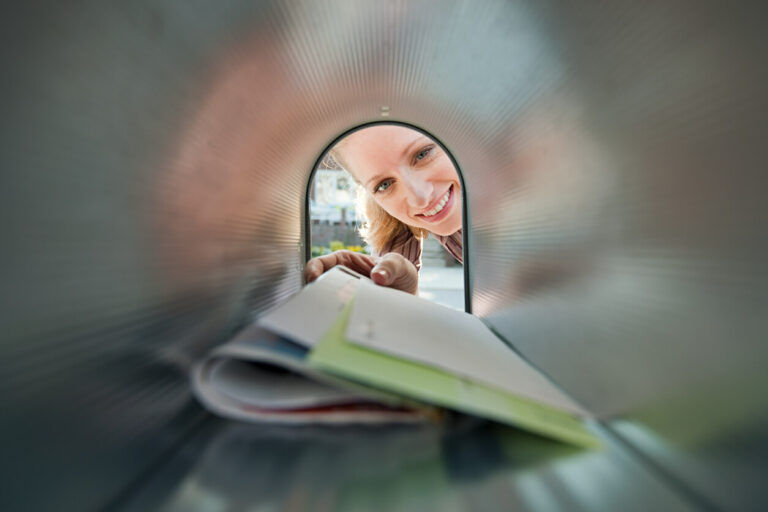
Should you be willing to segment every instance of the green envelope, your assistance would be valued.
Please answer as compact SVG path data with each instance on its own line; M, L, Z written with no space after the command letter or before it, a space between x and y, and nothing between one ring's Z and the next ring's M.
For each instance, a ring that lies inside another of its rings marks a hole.
M509 424L554 439L581 447L595 448L601 445L600 441L586 428L581 419L560 410L430 366L399 358L360 346L348 341L345 334L352 308L353 300L343 310L332 327L311 351L308 360L310 365L333 374L390 391L425 402Z

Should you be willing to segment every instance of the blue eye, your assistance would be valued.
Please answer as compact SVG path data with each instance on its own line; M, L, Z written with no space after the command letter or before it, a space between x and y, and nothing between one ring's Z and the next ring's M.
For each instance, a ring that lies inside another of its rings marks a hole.
M375 192L383 192L387 190L392 184L393 180L391 179L387 179L378 184L375 190Z
M419 151L416 155L415 157L415 161L423 160L425 158L430 155L430 154L434 148L434 146L427 146Z

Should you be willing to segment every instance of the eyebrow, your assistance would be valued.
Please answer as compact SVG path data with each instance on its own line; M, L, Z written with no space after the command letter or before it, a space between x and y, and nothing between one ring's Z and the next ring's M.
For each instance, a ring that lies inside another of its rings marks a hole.
M375 176L366 182L365 186L367 189L372 182L377 182L383 178L386 175L382 173Z
M433 141L430 138L422 134L420 134L417 138L408 145L403 151L400 158L406 158L413 148L415 146L422 142L425 139L431 142Z

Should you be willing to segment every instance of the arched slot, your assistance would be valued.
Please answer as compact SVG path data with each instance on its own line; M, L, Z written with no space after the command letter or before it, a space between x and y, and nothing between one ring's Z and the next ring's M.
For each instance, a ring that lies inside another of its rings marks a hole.
M309 178L305 198L305 260L338 250L352 250L374 255L394 252L402 254L419 268L419 295L450 307L471 311L469 281L466 188L460 168L452 154L435 136L423 129L406 123L388 121L362 124L344 132L327 145L316 161Z

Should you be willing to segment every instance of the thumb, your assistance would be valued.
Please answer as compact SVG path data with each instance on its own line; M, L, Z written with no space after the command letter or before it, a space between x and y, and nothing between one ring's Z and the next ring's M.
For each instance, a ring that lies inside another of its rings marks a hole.
M414 294L418 291L418 275L416 267L408 260L400 254L394 253L388 253L381 258L373 268L371 272L371 278L375 284L392 288Z
M371 278L375 284L382 286L386 286L390 285L394 280L394 276L391 268L390 270L389 265L378 263L371 271Z

